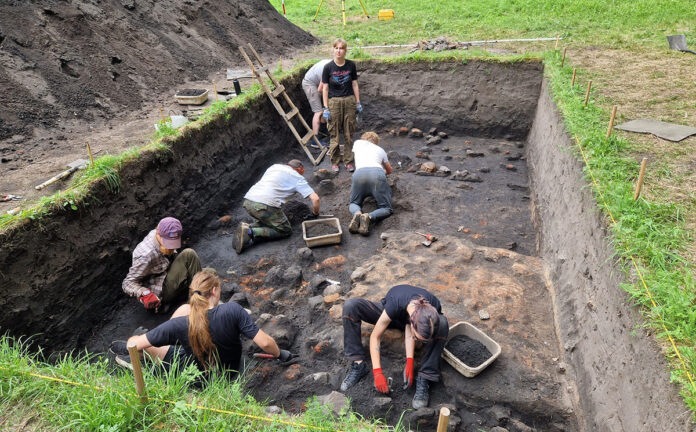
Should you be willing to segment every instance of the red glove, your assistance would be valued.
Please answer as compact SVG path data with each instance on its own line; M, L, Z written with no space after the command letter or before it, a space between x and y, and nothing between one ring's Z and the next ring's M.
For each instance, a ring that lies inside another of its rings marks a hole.
M405 383L407 388L411 386L413 384L414 378L414 363L413 358L407 358L406 361L406 365L403 374L404 379L404 383Z
M387 380L383 374L381 368L376 368L378 369L373 369L374 381L375 388L380 392L385 394L389 394L389 389L388 385Z
M160 300L157 295L150 291L146 290L143 295L139 297L139 301L143 304L146 309L156 309L160 304Z

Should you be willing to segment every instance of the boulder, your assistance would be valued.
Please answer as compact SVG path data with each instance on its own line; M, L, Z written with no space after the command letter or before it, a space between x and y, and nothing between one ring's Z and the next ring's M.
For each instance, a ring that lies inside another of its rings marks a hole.
M293 343L296 337L298 330L292 319L284 315L277 315L264 323L261 327L262 330L274 339L279 346L284 347L290 347Z
M408 136L414 138L419 138L423 136L423 132L419 129L415 128L413 128L409 131Z
M436 171L437 167L435 163L433 162L426 162L420 165L420 171L428 172L432 173Z
M301 263L305 264L309 263L314 260L314 256L313 252L310 248L306 247L304 247L297 250L297 255Z
M441 143L442 139L438 136L430 136L426 138L426 145L430 145L428 146L435 145Z
M294 265L285 270L282 276L283 284L290 287L295 287L301 283L303 279L302 274L302 269L298 265Z
M320 403L324 405L330 406L333 412L338 415L343 411L348 408L348 401L345 395L341 393L333 390L330 394L319 396L317 398Z
M316 309L323 305L324 301L324 297L321 295L318 295L308 298L308 302L310 309Z
M357 282L362 280L366 277L368 272L365 268L361 267L357 267L352 273L350 277L352 283L353 282Z

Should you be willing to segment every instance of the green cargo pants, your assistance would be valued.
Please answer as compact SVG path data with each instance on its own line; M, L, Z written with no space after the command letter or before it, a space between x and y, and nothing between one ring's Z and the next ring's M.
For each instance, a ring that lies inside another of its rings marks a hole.
M351 95L346 97L335 97L329 99L329 104L330 116L327 127L330 135L330 141L329 154L332 165L339 165L342 160L344 164L354 163L354 155L352 150L353 140L353 136L355 132L356 105L355 96ZM343 158L341 156L339 144L341 132L344 134L344 145Z
M250 224L255 238L275 239L289 237L292 232L291 225L288 219L284 213L280 208L268 206L268 205L246 199L244 199L243 207L247 210L248 214L258 221Z
M195 251L188 247L179 253L169 267L163 285L160 299L162 303L171 303L179 299L187 297L189 288L194 275L202 270L200 261Z

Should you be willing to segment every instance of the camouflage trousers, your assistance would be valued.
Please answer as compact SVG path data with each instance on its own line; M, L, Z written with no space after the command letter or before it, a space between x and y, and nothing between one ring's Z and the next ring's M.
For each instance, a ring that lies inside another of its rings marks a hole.
M256 219L255 223L250 224L255 238L276 239L290 236L292 232L291 225L287 217L280 208L269 206L265 204L245 199L243 205L249 215Z

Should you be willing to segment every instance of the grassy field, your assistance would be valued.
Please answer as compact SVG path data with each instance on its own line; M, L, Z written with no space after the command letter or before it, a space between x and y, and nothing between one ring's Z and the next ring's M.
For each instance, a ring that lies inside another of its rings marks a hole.
M692 50L696 45L696 9L691 2L664 0L508 0L492 0L428 2L417 0L364 1L372 18L364 16L359 0L346 0L347 26L342 25L340 3L336 0L325 1L314 23L318 0L288 0L286 4L287 18L322 39L328 47L331 40L341 36L353 47L387 44L410 44L443 36L452 41L534 38L562 36L559 51L554 51L554 42L490 45L491 55L543 53L555 100L564 116L568 132L577 139L587 159L588 182L597 181L593 186L599 206L607 216L614 246L626 273L626 283L622 286L642 308L650 331L656 335L671 366L672 379L680 384L685 403L696 411L696 351L696 299L694 281L696 261L696 240L693 234L696 224L696 137L675 144L647 135L628 134L617 131L608 140L605 136L611 106L618 106L617 123L642 117L695 126L696 122L696 56L668 50L666 35L685 34ZM649 164L642 196L637 202L632 201L634 184L642 157L648 158ZM593 90L589 109L583 107L584 88L588 80L593 80ZM394 9L395 20L381 21L375 19L379 9ZM380 55L402 54L409 49L380 50ZM357 49L351 53L355 56L371 55L371 49ZM577 68L577 86L570 87L572 68ZM560 66L561 49L567 49L565 67ZM270 1L281 12L281 0Z

